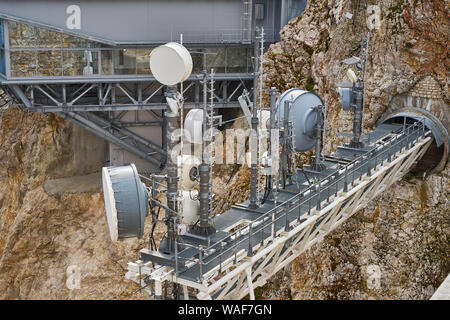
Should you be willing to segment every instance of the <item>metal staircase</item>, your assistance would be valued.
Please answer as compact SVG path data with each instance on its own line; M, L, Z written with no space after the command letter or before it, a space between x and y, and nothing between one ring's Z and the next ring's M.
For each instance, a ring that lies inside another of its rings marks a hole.
M67 112L65 113L58 113L61 117L70 121L80 126L102 138L138 156L154 165L156 171L161 170L164 166L167 153L159 146L129 130L129 129L113 124L110 120L102 117L91 112Z
M17 105L17 100L8 92L6 87L0 86L0 115L2 114L4 110L6 110L9 106L13 105Z
M105 140L116 145L133 154L149 162L153 167L153 171L159 171L164 167L166 159L166 153L162 147L133 132L118 121L113 121L121 118L120 112L115 118L111 118L110 112L103 112L61 111L55 113L63 118L87 130ZM17 86L5 87L0 89L0 115L2 109L14 104L15 106L17 101L21 101L24 107L32 112L36 111L30 100L33 96L24 92ZM163 124L161 118L159 125Z

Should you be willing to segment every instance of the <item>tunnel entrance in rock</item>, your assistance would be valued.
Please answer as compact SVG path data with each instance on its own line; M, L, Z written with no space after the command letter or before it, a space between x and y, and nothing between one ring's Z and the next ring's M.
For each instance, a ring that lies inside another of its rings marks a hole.
M448 160L450 143L450 111L445 92L445 85L435 74L427 74L419 79L407 92L393 96L388 106L387 110L378 123L388 123L390 122L403 123L405 118L407 123L411 123L425 121L425 126L431 131L434 141L425 154L417 164L413 171L430 172L438 172L444 169Z
M432 143L424 155L410 171L413 173L428 173L434 171L439 171L446 163L448 156L448 136L446 137L444 133L437 137L440 132L438 126L433 127L430 123L435 123L422 115L407 115L403 113L398 114L393 116L389 116L383 123L402 124L411 125L418 121L425 121L426 127L431 131L434 138ZM440 142L442 138L444 141Z

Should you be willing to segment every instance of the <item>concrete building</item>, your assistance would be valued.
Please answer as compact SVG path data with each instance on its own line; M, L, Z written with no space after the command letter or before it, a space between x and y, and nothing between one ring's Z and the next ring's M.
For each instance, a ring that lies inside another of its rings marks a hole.
M57 1L0 1L0 85L29 109L36 112L55 112L110 142L109 157L111 166L135 161L141 171L157 171L165 163L163 130L164 126L164 87L156 82L149 67L148 58L152 48L170 41L181 41L190 51L194 62L193 73L184 84L185 107L199 107L202 103L202 86L203 72L214 69L216 82L215 101L216 108L238 108L237 99L244 89L253 90L254 69L253 48L257 29L264 28L266 46L279 39L279 31L290 18L300 15L306 7L306 0L198 0L194 1L178 0L134 0L123 2L102 0L92 1L82 0L75 3L69 0Z

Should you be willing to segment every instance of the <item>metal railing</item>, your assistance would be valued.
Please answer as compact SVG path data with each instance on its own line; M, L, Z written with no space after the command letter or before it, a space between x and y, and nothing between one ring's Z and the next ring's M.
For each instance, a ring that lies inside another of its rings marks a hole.
M262 247L265 242L275 238L279 232L290 230L290 226L294 221L301 222L302 210L309 215L314 208L321 210L323 203L330 204L330 197L337 196L340 189L347 193L349 183L353 186L357 179L361 181L364 175L370 176L375 169L386 161L391 162L393 156L405 148L411 148L413 143L418 139L427 135L428 131L422 121L404 127L403 130L387 141L377 145L348 164L308 187L308 188L276 206L244 227L237 230L220 241L206 247L182 244L198 250L198 258L192 258L186 259L186 268L180 271L178 261L184 259L176 256L176 275L181 274L197 266L199 267L197 280L201 282L205 274L205 265L212 263L219 268L221 274L223 262L231 258L237 263L238 253L243 250L247 250L247 256L252 256L259 242ZM298 210L297 218L290 221L290 217L295 210ZM277 221L283 221L284 226L276 230ZM266 238L264 234L266 229L270 230L270 236Z

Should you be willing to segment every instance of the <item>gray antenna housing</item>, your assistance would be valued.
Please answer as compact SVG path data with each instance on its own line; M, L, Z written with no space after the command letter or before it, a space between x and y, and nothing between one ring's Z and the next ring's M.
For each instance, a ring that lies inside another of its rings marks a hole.
M293 88L283 93L279 98L276 105L276 110L279 111L280 119L280 123L283 123L284 117L284 108L283 108L285 101L292 101L293 113L293 122L295 138L295 150L298 152L305 152L314 148L316 144L317 138L314 131L316 127L318 116L316 107L324 104L321 98L314 93L296 88Z
M352 106L353 96L353 83L348 82L345 82L341 83L338 89L340 95L342 99L342 109L346 111L351 110Z
M102 170L102 179L105 205L110 234L112 241L123 240L121 239L135 237L142 238L144 231L144 224L148 211L148 194L145 186L140 179L136 168L134 164L117 167L104 167Z

